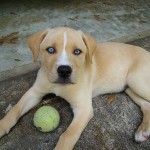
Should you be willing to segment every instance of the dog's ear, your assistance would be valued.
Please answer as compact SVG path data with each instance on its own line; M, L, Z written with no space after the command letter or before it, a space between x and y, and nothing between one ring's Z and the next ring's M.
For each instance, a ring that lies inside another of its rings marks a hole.
M81 31L80 31L82 35L82 38L86 46L88 51L87 56L88 54L88 58L90 62L91 64L92 62L92 57L94 53L94 52L96 49L96 40L92 37L86 34L85 34Z
M40 50L40 45L42 42L44 38L47 34L48 30L46 30L42 32L38 32L34 34L29 37L28 38L28 43L29 47L31 50L33 55L34 61L35 63L37 61Z

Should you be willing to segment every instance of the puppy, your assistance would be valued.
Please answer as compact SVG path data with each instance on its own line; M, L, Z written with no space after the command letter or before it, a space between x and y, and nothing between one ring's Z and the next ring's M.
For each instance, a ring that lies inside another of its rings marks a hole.
M140 106L143 113L143 120L135 135L135 140L138 142L146 141L150 135L150 62L150 53L139 47L126 44L109 42L103 43L98 43L90 36L76 30L62 27L63 28L48 29L45 31L34 34L28 40L29 46L33 54L34 60L35 62L40 57L41 65L36 80L32 87L26 92L20 100L7 114L0 122L0 137L9 132L12 127L16 124L19 118L40 102L43 96L48 93L53 93L66 99L70 104L73 110L74 118L67 130L61 135L57 144L54 150L71 150L73 148L90 119L93 117L92 98L100 94L110 93L123 91L125 86L129 87L124 91L132 98L134 102Z

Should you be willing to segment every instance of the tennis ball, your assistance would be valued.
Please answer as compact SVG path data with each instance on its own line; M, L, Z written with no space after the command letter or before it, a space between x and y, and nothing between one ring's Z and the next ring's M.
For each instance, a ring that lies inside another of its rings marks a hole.
M43 106L41 107L35 112L33 120L34 124L35 127L39 130L43 132L48 132L52 131L57 128L58 124L59 126L60 117L58 112L54 107L48 106Z

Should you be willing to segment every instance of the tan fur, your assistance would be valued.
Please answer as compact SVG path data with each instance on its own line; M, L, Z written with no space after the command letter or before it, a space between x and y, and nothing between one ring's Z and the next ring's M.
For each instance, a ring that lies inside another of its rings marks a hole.
M38 55L39 57L40 48L40 44L46 35L47 33L47 31L42 31L44 32L39 32L33 35L28 38L28 43L31 50L32 50L34 61L37 61Z
M76 143L85 127L93 116L92 98L100 94L103 94L111 92L119 92L123 90L125 86L129 86L125 92L141 107L144 115L143 120L135 135L135 140L138 142L142 142L148 139L150 132L150 78L149 80L150 72L150 54L142 48L126 44L109 42L103 43L98 43L90 36L78 31L68 28L56 28L54 29L50 29L33 35L28 39L31 50L33 52L34 60L37 60L39 54L40 60L42 65L38 73L37 78L34 84L25 94L15 106L7 114L0 122L0 137L9 132L9 131L17 122L19 118L33 107L40 102L42 96L50 92L62 97L70 103L74 113L74 119L68 128L61 136L54 150L71 150ZM63 35L65 31L67 34L67 39L66 52L72 69L72 73L70 78L72 83L64 85L56 82L58 78L57 69L58 68L57 61L63 49ZM55 54L51 54L46 51L47 47L53 47L57 50ZM72 53L76 49L82 50L81 54L77 56Z

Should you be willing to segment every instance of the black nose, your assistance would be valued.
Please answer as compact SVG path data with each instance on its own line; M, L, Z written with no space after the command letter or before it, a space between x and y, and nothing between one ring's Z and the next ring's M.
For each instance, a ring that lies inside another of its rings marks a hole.
M67 78L70 77L70 76L72 72L72 70L70 66L62 65L63 66L59 66L57 70L59 76L63 78Z

